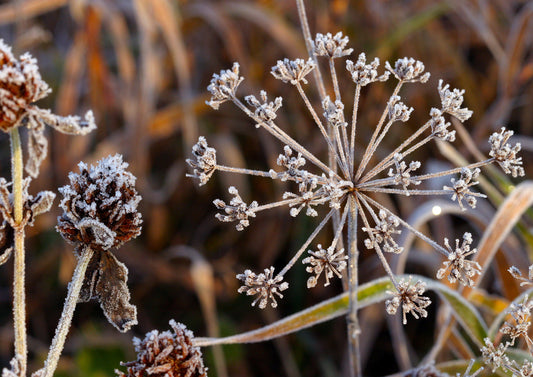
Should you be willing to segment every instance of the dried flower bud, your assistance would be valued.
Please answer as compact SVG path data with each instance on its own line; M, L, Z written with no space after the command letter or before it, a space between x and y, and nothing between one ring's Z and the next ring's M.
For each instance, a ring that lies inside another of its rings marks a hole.
M193 345L193 333L182 324L171 320L169 323L174 333L167 331L161 332L154 330L146 334L144 339L134 338L133 342L137 356L137 360L120 364L127 367L126 373L118 370L115 371L118 377L144 377L148 376L159 377L207 377L207 369L204 365L200 348Z
M257 295L256 299L252 302L252 307L259 301L259 308L264 310L269 300L273 308L277 307L277 301L275 295L282 299L284 295L280 292L287 289L289 285L287 282L283 282L283 276L279 276L274 277L274 267L270 267L269 269L265 269L263 273L256 274L250 270L245 270L243 274L238 274L236 277L244 283L238 290L239 293L246 293L246 295Z
M506 131L505 127L502 127L499 133L495 132L490 136L489 141L491 148L489 155L495 159L506 174L512 174L513 177L524 176L524 170L522 166L522 157L516 157L521 148L521 144L518 143L512 146L507 142L514 133L510 130Z
M347 125L344 119L344 105L341 101L337 100L334 102L330 100L329 96L326 96L322 103L322 106L324 110L323 114L329 124L335 127L346 127Z
M60 204L64 212L58 219L57 231L67 240L75 245L77 256L87 247L91 248L94 252L86 271L79 299L80 303L94 299L98 300L108 320L123 333L137 323L135 306L129 303L130 295L127 285L128 270L108 249L117 247L140 234L142 221L141 215L136 209L141 198L134 187L135 177L125 170L129 164L122 162L122 156L117 154L100 160L96 166L88 166L82 162L79 164L80 174L70 172L69 176L70 184L59 189L64 197Z
M400 96L391 96L388 107L388 115L391 122L400 121L405 122L409 119L410 115L414 109L412 107L408 108L404 103L400 101Z
M194 169L192 174L188 174L185 176L199 179L199 186L206 184L216 170L217 166L216 153L216 149L208 146L206 139L202 136L200 136L197 143L192 147L192 153L195 159L187 159L186 162Z
M379 67L379 58L375 58L370 64L366 64L366 57L365 53L361 53L358 58L356 63L350 60L346 60L346 69L351 73L352 79L357 85L364 86L376 81L385 81L390 77L390 72L384 72L384 75L378 76L377 68Z
M271 73L275 78L283 81L284 82L289 82L294 85L295 85L301 81L306 84L308 83L305 76L315 68L315 64L312 59L305 60L301 59L290 60L286 58L283 61L279 60L277 61L277 65L272 67Z
M456 130L449 131L448 129L451 125L450 123L445 121L445 119L442 114L441 110L434 108L430 110L431 121L430 119L430 124L432 132L432 135L444 141L452 142L455 141L455 136Z
M211 94L212 96L210 100L205 103L213 108L213 109L218 110L219 106L223 103L235 96L238 85L245 79L241 76L239 76L239 64L235 62L233 65L232 70L223 70L218 74L213 74L210 84L207 89Z
M282 97L276 97L274 102L268 102L267 94L265 90L261 90L260 95L261 102L254 95L250 95L245 97L246 102L251 106L255 108L254 116L263 122L268 123L272 121L277 117L276 112L281 108L282 104ZM256 127L260 127L262 124L256 124Z
M136 178L131 173L126 171L128 164L123 162L121 155L117 154L100 160L97 165L88 167L84 162L79 163L80 174L71 172L69 176L70 184L59 189L64 197L60 204L64 212L58 219L57 229L66 240L76 245L86 245L95 250L107 250L111 248L117 248L125 242L140 235L142 222L141 215L136 209L141 199L134 186Z
M325 56L331 58L339 58L344 56L349 55L353 52L353 49L351 48L346 49L346 45L348 44L349 40L348 36L343 36L342 32L338 32L334 37L330 32L325 35L318 33L317 34L314 41L311 40L313 47L314 53L318 56Z
M388 70L401 82L419 82L423 83L427 82L430 76L429 72L424 73L425 67L423 63L412 58L405 57L402 59L398 59L395 63L394 70L388 62L386 62L385 67Z
M0 39L0 106L1 110L0 121L0 129L7 133L13 127L18 125L19 121L24 117L27 107L34 102L47 96L51 91L48 85L42 80L36 60L28 52L21 56L20 60L16 60L11 52L11 48Z

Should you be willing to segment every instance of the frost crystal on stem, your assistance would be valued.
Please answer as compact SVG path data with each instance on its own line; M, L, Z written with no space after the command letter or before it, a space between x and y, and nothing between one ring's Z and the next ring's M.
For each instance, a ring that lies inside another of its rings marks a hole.
M245 270L243 274L238 274L236 277L244 283L238 290L239 293L246 293L246 295L258 295L252 303L254 307L258 301L259 303L259 308L264 309L269 301L273 308L277 307L276 295L279 298L283 298L283 294L280 293L287 289L289 285L287 282L283 282L283 276L278 275L274 277L274 267L269 268L264 270L264 273L256 274L250 270Z
M458 281L465 286L471 287L474 283L472 279L476 274L481 275L481 267L478 262L472 261L465 258L476 253L477 249L471 249L470 246L473 241L471 233L466 232L463 236L463 241L460 245L460 240L456 239L455 249L452 249L446 237L444 240L444 244L448 251L448 258L443 263L443 267L439 269L436 276L438 280L447 276L449 282L454 283Z

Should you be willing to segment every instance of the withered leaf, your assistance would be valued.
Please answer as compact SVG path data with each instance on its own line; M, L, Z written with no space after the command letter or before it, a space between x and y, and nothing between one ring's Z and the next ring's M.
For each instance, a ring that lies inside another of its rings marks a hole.
M80 293L79 302L86 302L92 299L98 300L108 321L116 327L119 331L124 332L128 331L131 327L137 324L136 312L136 307L130 303L130 293L126 283L127 281L128 271L124 264L118 261L114 255L110 252L102 250L95 250L87 269L82 288Z
M0 227L0 266L7 262L12 253L13 247L14 235L13 228L6 222L8 221L3 221Z

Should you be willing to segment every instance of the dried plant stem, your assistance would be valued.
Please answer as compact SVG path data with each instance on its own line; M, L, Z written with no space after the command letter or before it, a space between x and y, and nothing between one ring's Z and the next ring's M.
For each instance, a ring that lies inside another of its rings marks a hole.
M81 251L79 255L77 264L71 281L68 288L68 294L64 305L62 314L46 360L44 370L42 377L52 377L63 349L66 338L71 324L74 311L77 303L84 279L85 273L94 251L86 245Z
M24 200L23 195L23 172L22 151L18 127L14 127L10 132L12 167L13 193L14 221L15 221L14 238L14 296L13 301L15 344L15 354L20 357L20 367L22 376L26 375L27 353L26 330L25 297L25 261L24 238L23 205Z
M360 354L359 343L359 338L360 330L358 322L358 302L357 298L358 284L358 259L357 236L357 220L358 212L354 195L349 197L348 230L348 237L347 246L349 259L348 260L349 305L347 320L347 325L350 365L350 376L361 376Z

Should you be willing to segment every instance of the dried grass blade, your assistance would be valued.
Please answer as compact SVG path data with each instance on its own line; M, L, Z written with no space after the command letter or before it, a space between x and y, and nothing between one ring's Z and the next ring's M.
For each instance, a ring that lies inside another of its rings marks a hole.
M22 20L27 20L58 8L65 6L68 2L68 0L27 0L23 2L12 2L0 6L0 25L13 23Z

